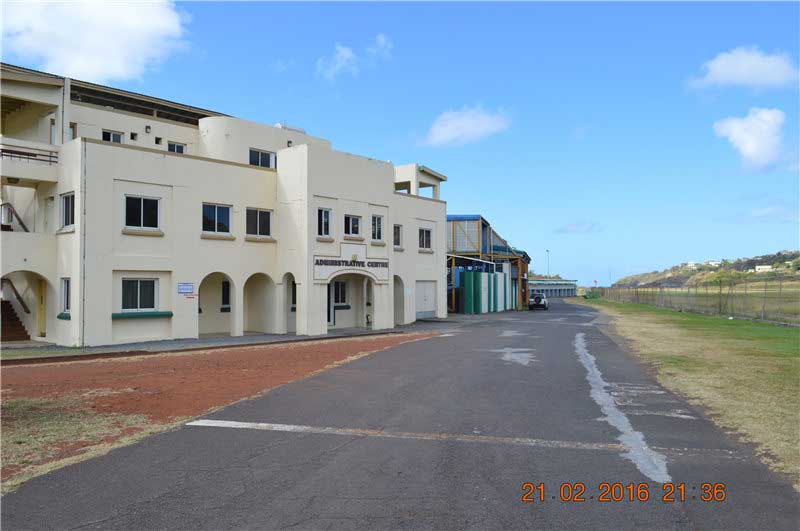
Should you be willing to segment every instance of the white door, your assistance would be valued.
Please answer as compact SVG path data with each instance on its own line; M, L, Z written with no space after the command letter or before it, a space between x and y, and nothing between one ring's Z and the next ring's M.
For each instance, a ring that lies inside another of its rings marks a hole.
M436 316L436 281L416 281L416 318L432 318Z

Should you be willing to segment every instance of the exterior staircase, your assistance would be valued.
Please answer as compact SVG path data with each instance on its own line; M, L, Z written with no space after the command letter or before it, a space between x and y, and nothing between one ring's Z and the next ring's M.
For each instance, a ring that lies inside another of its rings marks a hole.
M9 301L2 299L0 313L0 342L12 341L30 340L30 337Z

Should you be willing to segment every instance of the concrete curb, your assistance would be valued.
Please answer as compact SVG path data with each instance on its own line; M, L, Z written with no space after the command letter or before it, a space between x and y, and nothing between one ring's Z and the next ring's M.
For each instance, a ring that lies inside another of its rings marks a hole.
M388 330L361 334L337 336L309 336L282 340L261 342L212 345L174 349L156 350L135 350L115 352L95 353L41 357L36 357L4 360L0 360L0 367L72 362L91 361L102 359L110 359L163 354L245 347L276 345L314 341L331 341L341 339L347 339L364 338L394 334L406 334L406 331Z

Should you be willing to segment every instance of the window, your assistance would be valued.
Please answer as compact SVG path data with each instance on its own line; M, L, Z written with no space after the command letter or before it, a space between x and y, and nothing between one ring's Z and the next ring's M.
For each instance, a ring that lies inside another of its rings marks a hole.
M230 233L230 206L219 205L203 203L202 208L202 230L206 232Z
M265 236L271 236L271 212L267 210L263 210L252 208L246 208L246 232L248 235Z
M122 143L123 133L118 132L114 131L104 130L102 132L102 140L104 141L118 143Z
M155 137L155 144L158 145L162 145L162 138L160 137Z
M69 125L69 136L68 140L73 140L78 137L77 130L77 123L71 122Z
M230 281L221 281L221 307L220 311L223 313L230 313Z
M277 166L276 154L271 152L251 148L249 152L249 161L250 165L271 168L275 169Z
M157 280L153 279L122 279L122 311L151 311L156 309L156 294Z
M295 282L296 281L292 281L291 292L291 306L295 308L297 301L297 286Z
M425 229L419 228L419 249L431 249L431 229Z
M351 215L345 215L344 220L344 231L345 235L356 236L360 236L360 217Z
M137 196L125 196L125 226L130 227L156 229L159 227L159 200L154 198L148 198Z
M402 247L402 225L394 225L393 230L393 243L394 247Z
M62 306L61 311L64 313L69 313L71 305L70 303L71 291L70 292L71 283L70 278L61 278L61 294Z
M64 194L61 197L62 223L61 227L71 227L74 225L75 201L74 191L70 193Z
M138 133L134 132L131 132L129 137L131 141L137 141L138 139Z
M168 151L180 154L183 154L185 150L185 144L178 143L174 142L168 142Z
M323 237L331 237L330 226L330 217L331 211L328 209L318 209L317 231L317 235Z
M334 304L346 304L346 282L342 281L334 281Z
M383 216L377 215L372 215L371 221L372 223L372 241L383 241L383 234L382 229L383 223Z

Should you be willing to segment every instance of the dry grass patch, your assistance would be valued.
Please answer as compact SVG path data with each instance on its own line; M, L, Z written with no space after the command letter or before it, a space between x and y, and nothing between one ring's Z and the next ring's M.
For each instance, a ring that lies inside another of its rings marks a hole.
M727 430L734 431L756 446L759 457L774 470L791 475L796 489L800 490L800 330L767 324L723 319L658 309L649 306L593 300L590 304L614 317L613 327L618 334L629 341L636 352L657 369L658 380L665 386L686 396L693 403L708 408L715 423Z

